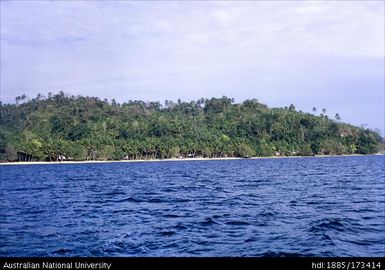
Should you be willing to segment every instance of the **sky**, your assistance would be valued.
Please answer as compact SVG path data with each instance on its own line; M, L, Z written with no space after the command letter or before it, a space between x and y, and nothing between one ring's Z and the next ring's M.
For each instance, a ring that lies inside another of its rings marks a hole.
M284 107L293 103L298 110L309 112L316 106L319 114L325 107L330 118L334 118L335 113L339 113L342 121L356 125L379 130L384 134L384 35L384 1L378 1L214 1L39 1L1 1L1 47L0 100L4 103L15 102L15 97L24 94L33 99L38 93L45 95L62 91L70 95L96 96L124 102L130 100L158 101L183 99L187 101L226 95L238 102L248 99L255 98L271 107Z

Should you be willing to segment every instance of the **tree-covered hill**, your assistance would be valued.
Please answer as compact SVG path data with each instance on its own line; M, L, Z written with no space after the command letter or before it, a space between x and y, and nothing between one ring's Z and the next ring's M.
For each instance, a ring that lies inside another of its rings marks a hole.
M243 157L281 155L288 156L294 155L363 154L375 153L383 149L383 139L375 132L340 122L338 114L335 121L330 119L323 112L320 116L296 111L293 104L288 108L270 108L254 99L238 104L228 97L204 99L188 102L166 100L164 104L157 102L130 101L120 104L113 100L109 101L91 97L68 96L61 92L56 95L49 94L46 99L39 94L36 98L27 101L24 95L16 98L16 104L0 104L0 161L31 160L43 160L52 161L64 158L72 160L100 160L145 159L183 157Z

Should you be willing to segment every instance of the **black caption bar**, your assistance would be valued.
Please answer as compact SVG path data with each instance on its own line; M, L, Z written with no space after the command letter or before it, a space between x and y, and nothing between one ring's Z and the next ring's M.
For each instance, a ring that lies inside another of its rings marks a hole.
M324 270L345 269L349 270L368 269L385 269L385 264L384 257L362 258L340 258L336 257L320 258L301 257L297 258L292 257L288 258L276 257L240 258L228 258L224 257L214 258L208 258L204 257L198 258L118 258L61 258L52 257L46 258L2 257L0 260L0 269L69 269L73 270L78 269L103 269L107 270L124 269L132 269L150 267L153 269L161 269L165 267L178 269L203 267L223 267L249 269L289 269Z

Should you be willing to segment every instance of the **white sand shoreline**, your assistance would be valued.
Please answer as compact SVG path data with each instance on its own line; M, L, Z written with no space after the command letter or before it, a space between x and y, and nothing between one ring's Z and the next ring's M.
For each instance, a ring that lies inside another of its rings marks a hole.
M239 160L262 159L273 159L296 158L303 158L338 157L361 156L385 155L384 153L377 153L379 154L363 155L359 154L343 155L326 155L304 156L279 156L257 157L246 158L236 157L212 158L181 158L159 159L132 160L100 160L78 161L51 161L53 162L46 161L24 162L8 162L0 163L0 167L2 165L43 165L56 164L54 165L63 164L87 164L110 163L126 163L149 162L159 162L182 161L194 161L227 160Z

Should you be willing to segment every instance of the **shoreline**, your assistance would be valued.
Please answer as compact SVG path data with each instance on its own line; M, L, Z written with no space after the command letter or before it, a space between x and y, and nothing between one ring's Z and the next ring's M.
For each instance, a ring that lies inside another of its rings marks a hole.
M19 161L13 162L8 162L0 163L0 166L5 165L47 165L51 164L54 165L65 164L87 164L110 163L127 163L150 162L157 162L190 161L208 161L213 160L211 161L217 160L215 161L222 160L242 160L265 159L274 159L297 158L315 158L338 157L366 156L384 156L385 153L377 153L375 154L365 155L361 154L339 155L326 155L304 156L278 156L256 157L245 158L239 157L234 157L212 158L202 158L204 157L196 158L179 158L159 159L125 160L102 160L68 161L53 161L51 162L47 161L17 162Z

